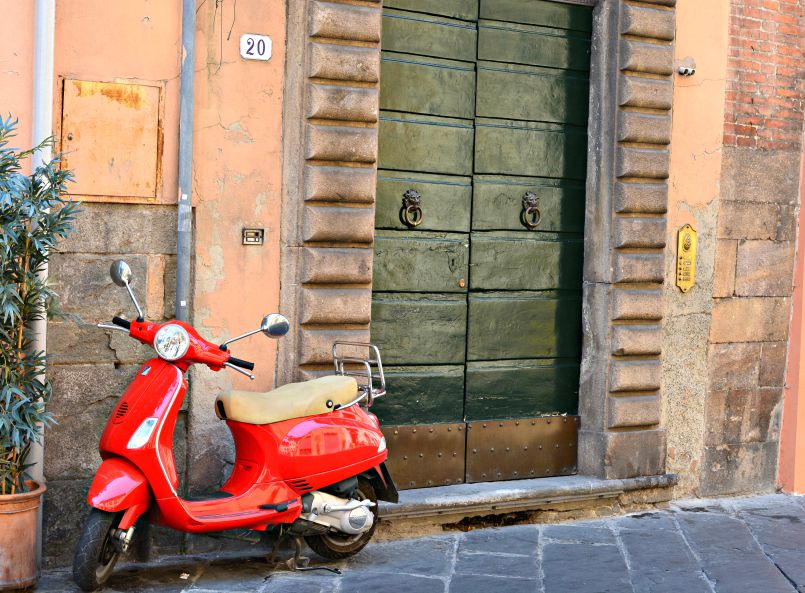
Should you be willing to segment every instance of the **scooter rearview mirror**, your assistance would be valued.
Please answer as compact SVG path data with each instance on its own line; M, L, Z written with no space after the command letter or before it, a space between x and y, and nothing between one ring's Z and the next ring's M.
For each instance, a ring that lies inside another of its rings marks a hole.
M121 287L125 287L130 284L132 277L132 272L130 266L123 260L115 260L110 267L110 276L115 284Z
M270 338L275 339L279 338L287 334L290 328L290 324L287 318L280 314L276 313L274 314L266 315L262 321L260 329L264 334Z
M143 312L135 296L131 287L131 283L133 276L130 266L123 260L115 260L110 267L110 275L114 283L119 286L126 288L133 303L138 313L137 321L142 321L144 318Z

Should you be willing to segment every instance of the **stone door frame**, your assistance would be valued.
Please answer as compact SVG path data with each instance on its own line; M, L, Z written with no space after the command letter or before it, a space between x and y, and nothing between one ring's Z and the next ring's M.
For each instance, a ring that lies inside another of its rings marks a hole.
M582 324L584 329L580 387L579 473L614 479L665 473L666 439L661 423L662 400L660 391L664 266L674 67L675 0L614 0L574 1L583 4L595 4L592 49ZM280 384L328 372L330 344L336 339L369 341L379 94L381 2L370 0L289 0L285 86L280 309L292 320L293 330L279 345L277 378Z

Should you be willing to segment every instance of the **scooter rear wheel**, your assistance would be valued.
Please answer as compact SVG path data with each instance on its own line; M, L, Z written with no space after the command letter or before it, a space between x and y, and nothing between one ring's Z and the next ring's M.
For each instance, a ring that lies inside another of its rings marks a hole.
M366 532L355 535L336 533L330 533L305 536L305 540L309 547L320 556L332 560L340 560L354 555L364 548L370 541L377 526L378 520L377 498L374 489L369 481L359 476L358 488L353 498L360 500L370 500L376 504L371 509L374 516L372 527Z
M92 508L87 518L75 552L73 567L73 578L77 585L84 591L94 591L102 587L110 577L120 556L119 552L112 542L112 531L117 527L120 515Z

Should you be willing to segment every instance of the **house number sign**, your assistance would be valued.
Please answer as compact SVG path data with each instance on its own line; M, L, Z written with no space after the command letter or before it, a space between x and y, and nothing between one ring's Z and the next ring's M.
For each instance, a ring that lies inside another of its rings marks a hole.
M269 36L264 35L248 34L241 35L240 42L240 54L243 59L252 60L267 61L271 58L272 50L272 42Z
M682 292L687 292L694 286L695 282L697 243L697 233L691 226L686 224L678 231L678 244L676 274L676 284Z

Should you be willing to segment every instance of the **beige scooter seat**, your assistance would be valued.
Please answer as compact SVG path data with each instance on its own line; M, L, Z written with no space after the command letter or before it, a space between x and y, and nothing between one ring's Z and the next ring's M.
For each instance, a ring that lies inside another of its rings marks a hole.
M217 397L215 405L216 414L222 419L228 419L240 422L259 425L274 423L285 420L330 412L338 406L344 405L354 400L357 395L357 383L355 378L346 376L333 375L303 382L287 384L267 392L252 392L234 391Z

